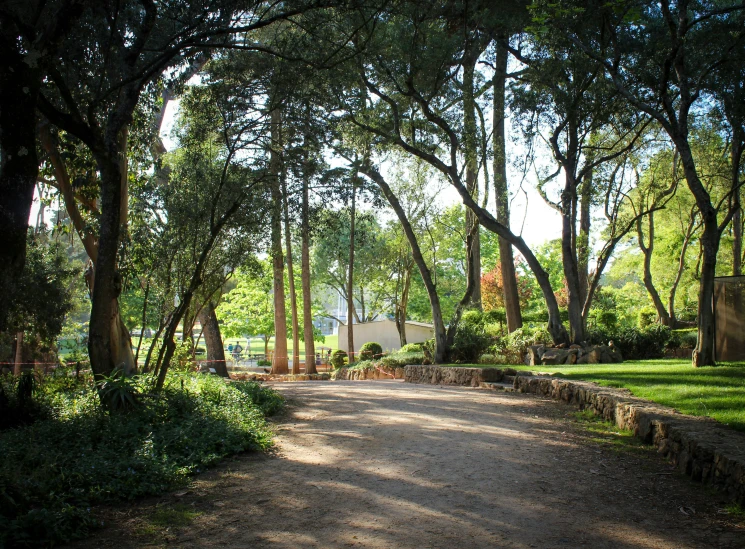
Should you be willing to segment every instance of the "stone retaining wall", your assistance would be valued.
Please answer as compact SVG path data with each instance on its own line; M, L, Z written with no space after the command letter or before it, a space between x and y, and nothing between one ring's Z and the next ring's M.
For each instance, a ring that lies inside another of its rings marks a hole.
M679 470L693 479L725 491L739 504L745 504L745 434L726 427L710 419L683 415L664 407L633 397L628 391L601 387L593 383L563 380L549 377L531 377L520 375L514 379L514 388L520 392L536 394L565 402L592 411L622 428L633 430L637 436L657 447L658 451L670 459Z
M235 380L246 381L272 381L287 382L310 381L331 380L331 373L307 374L294 374L281 375L267 374L245 373L239 374L231 373L230 378Z
M334 380L373 380L400 379L404 379L404 368L375 367L361 368L345 368L337 369L332 375Z
M409 365L405 367L405 373L404 378L406 382L415 383L450 385L456 385L477 387L483 382L498 382L503 380L506 375L514 375L515 371L511 369L454 367L422 366Z

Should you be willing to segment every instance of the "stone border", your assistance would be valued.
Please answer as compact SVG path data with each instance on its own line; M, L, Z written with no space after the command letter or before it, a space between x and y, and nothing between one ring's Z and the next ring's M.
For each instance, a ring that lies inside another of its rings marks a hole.
M337 380L375 380L400 379L404 379L404 368L377 367L353 368L343 367L333 372L332 379Z
M684 474L701 483L713 486L725 492L740 505L745 504L745 433L733 430L709 418L684 415L673 410L632 396L628 391L598 386L594 383L567 380L555 378L517 375L514 381L514 389L520 392L537 394L590 410L624 429L633 430L636 436L653 445Z
M518 373L514 369L453 367L423 366L410 365L405 367L405 373L404 378L406 382L445 385L455 385L477 387L486 382L500 382Z
M307 374L289 374L285 375L265 374L249 373L239 374L231 373L230 379L241 381L267 381L288 382L311 381L326 381L331 380L331 373Z

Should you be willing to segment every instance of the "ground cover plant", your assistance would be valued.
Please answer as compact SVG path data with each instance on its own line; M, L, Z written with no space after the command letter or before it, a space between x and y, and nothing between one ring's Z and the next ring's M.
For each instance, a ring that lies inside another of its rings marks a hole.
M132 405L127 408L110 406L103 410L91 378L79 379L65 373L44 378L33 390L35 417L23 416L25 424L0 432L0 451L4 457L0 465L0 546L18 547L52 545L84 536L99 525L93 506L157 494L188 483L190 477L229 455L248 450L262 450L271 446L271 434L264 417L279 411L283 401L277 392L252 382L226 382L214 376L176 374L169 376L165 389L156 395L147 393L153 379L141 377L119 383L111 382L113 396L129 393ZM1 382L9 394L17 384L6 377Z

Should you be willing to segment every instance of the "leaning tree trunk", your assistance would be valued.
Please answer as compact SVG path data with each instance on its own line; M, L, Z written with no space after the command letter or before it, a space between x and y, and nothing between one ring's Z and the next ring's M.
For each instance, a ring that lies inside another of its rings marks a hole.
M642 219L640 218L636 221L637 227L638 244L644 256L643 273L643 282L653 302L661 323L666 326L671 326L671 320L670 315L666 309L653 282L651 271L651 261L654 249L654 212L650 211L648 215L648 235L649 245L645 244L644 234L642 227Z
M410 291L412 274L411 269L411 264L407 261L407 266L405 270L403 286L401 294L400 302L397 307L396 312L396 322L401 348L407 344L406 323L409 295Z
M291 235L290 231L288 199L286 183L283 168L282 183L285 227L286 259L291 305L291 314L293 349L293 357L292 374L300 374L300 359L299 348L300 344L298 315L297 298L295 287L292 253Z
M478 55L469 52L463 64L463 97L464 119L464 152L466 167L466 187L471 196L476 198L478 194L478 164L477 141L476 110L474 95L474 73ZM473 290L469 305L478 309L482 309L480 225L474 214L470 209L466 209L466 252L468 264L466 269L467 285L473 285Z
M0 37L0 56L3 60L0 66L0 234L4 243L0 247L0 331L5 331L15 285L23 270L25 264L28 223L38 171L38 163L36 140L36 104L39 91L38 70L32 69L16 51L15 44L5 44L4 35Z
M303 187L302 191L301 232L301 278L303 301L304 334L305 352L305 370L306 374L316 373L314 335L313 324L310 273L310 250L309 187L308 175L304 174L302 182Z
M402 206L380 173L368 166L363 172L378 185L391 206L394 210L400 222L411 248L413 257L421 276L430 301L434 327L435 348L433 358L433 364L440 364L446 361L449 349L448 345L447 328L443 320L442 310L436 287L430 270L426 263L411 225Z
M215 370L217 374L228 379L229 375L227 369L223 343L214 305L210 299L205 304L199 314L199 319L203 327L202 331L207 349L207 363Z
M349 361L350 365L354 360L355 354L353 328L353 318L355 313L354 300L354 263L355 241L356 192L356 173L352 185L352 192L350 216L350 232L349 255L348 269L347 292L347 340Z
M276 108L271 114L272 128L272 147L270 157L270 173L272 202L271 217L271 251L273 271L275 346L272 367L272 374L288 374L287 328L286 323L284 277L284 265L282 235L282 197L280 176L281 172L281 161L279 148L281 144L280 134L281 114Z
M496 41L496 68L493 79L494 96L493 101L493 150L494 158L493 163L494 183L496 202L496 221L509 228L509 198L506 163L505 118L506 108L505 91L507 76L508 51L500 41ZM507 328L510 333L523 326L522 320L512 246L504 237L498 237L504 303L506 316Z

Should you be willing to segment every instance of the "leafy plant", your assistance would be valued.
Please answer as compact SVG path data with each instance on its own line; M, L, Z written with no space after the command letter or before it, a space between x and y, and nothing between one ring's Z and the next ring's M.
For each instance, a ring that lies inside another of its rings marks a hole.
M346 352L340 349L338 349L332 353L330 362L333 367L337 369L344 366L348 358L348 356Z
M106 408L111 412L124 412L132 410L139 405L137 379L125 377L120 370L116 370L111 376L105 377L99 382L98 386L100 399Z
M361 346L359 353L360 360L373 360L381 357L383 353L382 347L379 343L373 342L367 342Z
M408 343L402 347L398 352L402 353L423 352L423 343Z
M4 457L0 464L0 546L25 547L50 546L85 536L100 524L91 506L156 494L184 485L190 476L234 453L267 448L271 443L271 434L263 418L282 408L282 397L273 390L252 382L235 382L228 384L216 376L190 375L172 375L161 394L146 398L139 388L149 386L152 380L145 378L126 383L119 379L107 379L110 395L119 395L119 402L130 402L120 392L137 392L140 402L126 414L103 412L99 405L99 388L90 378L79 380L66 372L45 378L34 390L34 400L43 411L33 423L0 433L0 451Z

